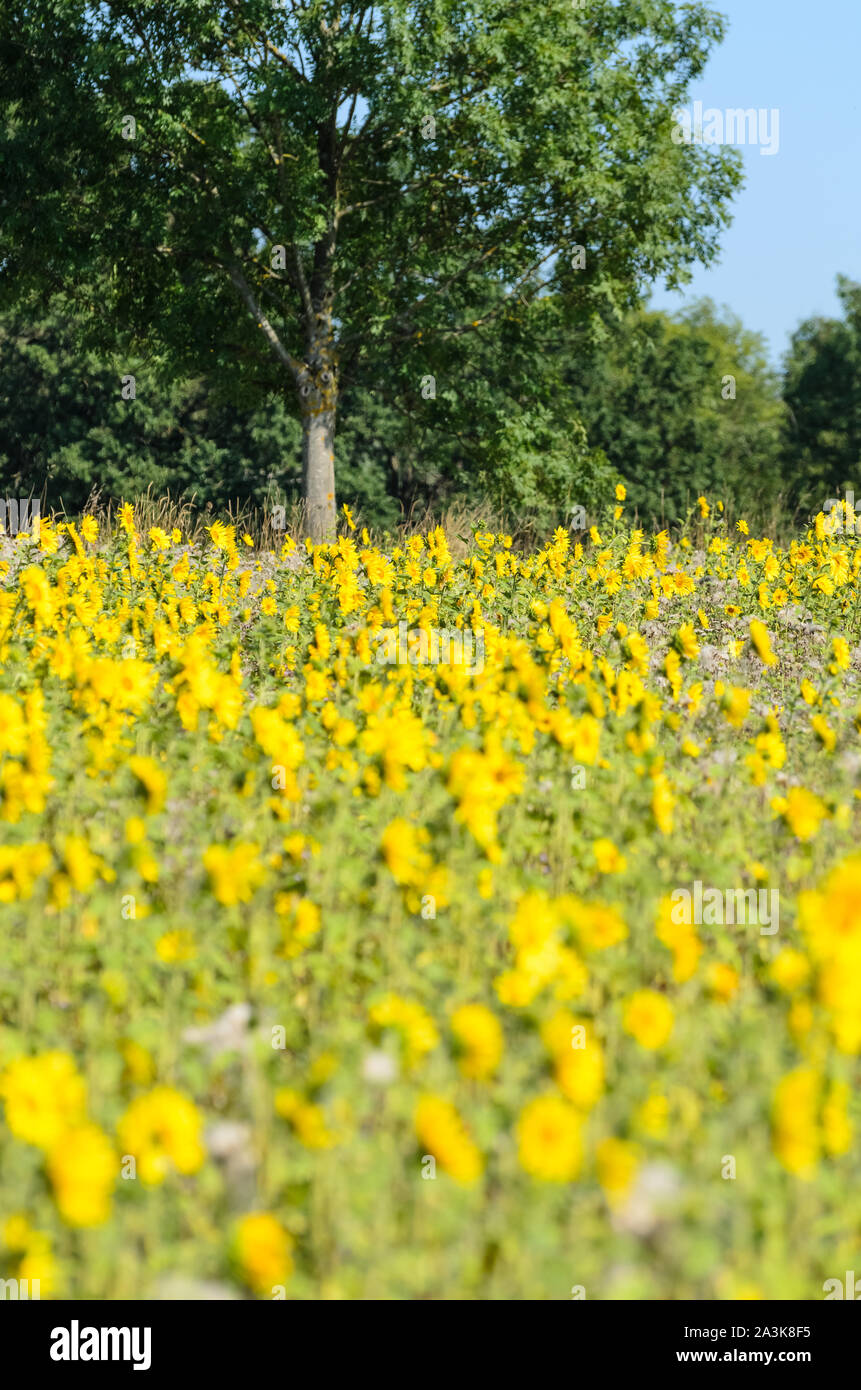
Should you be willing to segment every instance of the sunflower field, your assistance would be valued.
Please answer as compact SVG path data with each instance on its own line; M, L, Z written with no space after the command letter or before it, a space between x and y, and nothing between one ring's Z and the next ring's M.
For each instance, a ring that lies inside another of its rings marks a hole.
M703 498L683 532L648 535L626 521L624 486L606 520L528 551L482 528L462 542L438 529L378 544L347 515L334 543L261 546L216 521L203 544L137 520L126 504L111 535L97 516L43 520L37 534L3 538L0 602L0 1278L39 1280L42 1298L479 1299L822 1299L823 1282L857 1266L861 1197L857 1176L857 1083L861 1028L861 546L849 516L823 517L785 546L727 523L722 505ZM678 912L679 892L695 885L773 904L767 927Z

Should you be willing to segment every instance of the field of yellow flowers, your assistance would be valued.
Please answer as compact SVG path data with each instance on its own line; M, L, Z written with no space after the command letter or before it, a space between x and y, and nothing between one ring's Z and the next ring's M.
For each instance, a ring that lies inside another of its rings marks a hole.
M702 499L684 535L647 535L626 523L623 486L606 523L523 554L506 536L479 531L462 547L438 529L381 549L346 516L337 543L264 550L217 521L202 546L160 528L139 529L128 504L108 537L96 517L42 522L38 537L4 538L0 581L0 1278L40 1280L42 1298L822 1298L822 1282L857 1266L861 1197L857 1176L857 1060L861 1043L861 688L861 545L848 525L823 517L785 548L725 523L722 507ZM779 893L779 928L680 920L673 894L695 885ZM432 661L416 633L470 632L473 660Z

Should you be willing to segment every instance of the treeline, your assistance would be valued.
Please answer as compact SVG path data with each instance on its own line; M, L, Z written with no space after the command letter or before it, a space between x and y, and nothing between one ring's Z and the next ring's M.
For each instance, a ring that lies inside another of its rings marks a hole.
M839 278L840 319L812 318L797 329L778 373L770 368L763 339L705 299L675 317L643 307L619 323L595 322L587 332L568 332L551 296L535 302L528 327L502 316L488 331L459 338L433 376L405 379L382 357L365 376L366 386L344 391L335 446L338 495L370 525L384 527L413 512L440 511L454 501L489 505L512 522L544 528L560 523L575 504L597 513L621 477L644 525L676 522L701 493L725 498L735 513L771 525L804 517L861 480L861 285ZM88 344L88 324L59 301L39 318L9 312L0 321L0 491L6 496L42 495L45 509L79 510L95 491L105 500L133 496L149 488L224 508L236 500L267 509L301 494L301 425L293 394L257 393L242 374L242 392L226 392L222 379L176 379L159 360L109 359Z

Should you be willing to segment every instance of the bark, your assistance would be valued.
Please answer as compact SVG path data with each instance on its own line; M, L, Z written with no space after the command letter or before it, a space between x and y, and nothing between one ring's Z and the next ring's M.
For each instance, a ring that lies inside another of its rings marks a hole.
M303 429L303 494L306 506L306 525L309 536L316 543L334 540L336 531L336 511L334 461L334 443L337 401L337 364L334 350L330 300L328 296L324 307L315 314L305 365L298 379Z
M334 539L336 524L334 458L335 408L328 408L320 400L310 410L303 400L302 426L303 495L306 507L306 522L308 535L316 543Z

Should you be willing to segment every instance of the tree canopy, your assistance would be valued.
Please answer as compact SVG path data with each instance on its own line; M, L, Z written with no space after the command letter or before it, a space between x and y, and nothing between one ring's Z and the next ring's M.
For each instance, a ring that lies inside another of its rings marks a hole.
M785 409L781 400L779 375L770 367L764 339L744 327L739 319L705 298L673 316L640 308L582 363L572 362L565 370L566 393L583 420L591 444L602 449L629 485L629 497L646 522L661 524L679 521L700 493L730 497L737 507L763 517L784 486L781 473Z
M784 363L783 391L788 413L786 473L799 504L818 512L830 498L841 499L848 488L861 498L861 285L842 275L838 279L838 294L844 314L840 320L820 316L803 322L794 333Z

